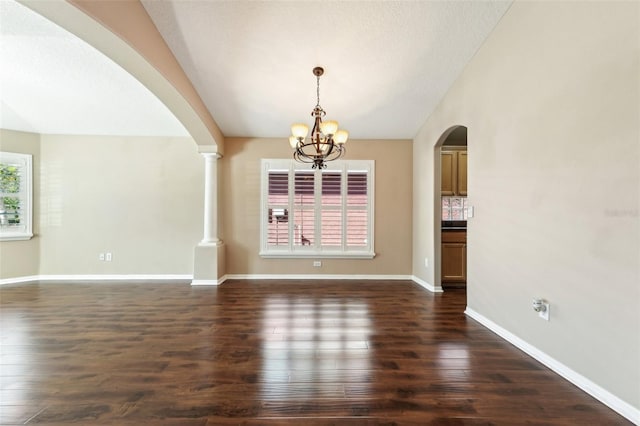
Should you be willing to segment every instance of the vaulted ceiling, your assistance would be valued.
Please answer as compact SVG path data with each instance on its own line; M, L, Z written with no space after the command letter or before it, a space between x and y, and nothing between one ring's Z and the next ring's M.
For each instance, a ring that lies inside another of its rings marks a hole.
M326 69L320 81L320 101L329 118L336 119L354 138L399 139L412 138L509 7L511 1L244 1L219 1L141 0L144 6L225 136L287 137L292 121L310 122L309 114L316 103L316 80L311 68L320 65ZM84 134L179 135L187 133L184 128L144 86L99 52L60 28L13 1L0 0L0 100L2 104L0 127L42 133Z
M170 136L187 135L186 130L167 108L145 87L122 68L97 50L72 34L13 0L0 0L0 128L47 134L73 134L147 136Z

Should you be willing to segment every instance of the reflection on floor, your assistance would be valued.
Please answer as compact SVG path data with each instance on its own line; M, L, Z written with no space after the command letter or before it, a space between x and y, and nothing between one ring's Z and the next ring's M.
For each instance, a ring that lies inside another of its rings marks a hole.
M0 425L16 424L211 425L238 425L489 424L629 424L624 419L464 315L465 291L432 294L409 281L230 281L219 287L192 287L187 284L113 283L88 284L72 283L23 284L0 287Z

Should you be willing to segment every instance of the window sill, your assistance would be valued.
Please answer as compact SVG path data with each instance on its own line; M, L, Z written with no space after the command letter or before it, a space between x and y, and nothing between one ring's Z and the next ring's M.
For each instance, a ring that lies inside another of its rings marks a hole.
M311 258L318 259L326 258L335 259L372 259L377 255L373 252L354 251L352 252L337 252L315 251L294 252L284 251L276 252L278 251L259 252L260 257L266 258L305 259Z
M29 233L6 233L4 234L0 234L0 242L7 241L20 241L29 240L33 238L33 234Z

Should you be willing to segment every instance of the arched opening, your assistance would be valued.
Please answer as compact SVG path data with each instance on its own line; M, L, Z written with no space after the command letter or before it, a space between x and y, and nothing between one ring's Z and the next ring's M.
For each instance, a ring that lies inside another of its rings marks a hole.
M460 125L456 125L447 129L440 137L434 148L434 230L434 272L435 288L446 290L459 289L466 289L467 220L468 216L467 201L467 127Z

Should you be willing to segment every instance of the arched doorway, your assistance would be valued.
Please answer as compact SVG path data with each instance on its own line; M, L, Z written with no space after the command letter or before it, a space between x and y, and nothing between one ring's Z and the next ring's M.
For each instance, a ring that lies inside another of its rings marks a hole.
M434 148L434 219L435 287L445 290L466 289L467 215L467 127L460 125L456 125L447 129L440 137Z

